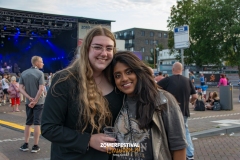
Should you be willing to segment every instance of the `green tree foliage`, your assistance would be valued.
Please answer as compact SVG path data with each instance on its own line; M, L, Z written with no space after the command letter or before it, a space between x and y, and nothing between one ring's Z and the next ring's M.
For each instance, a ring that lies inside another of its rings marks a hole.
M185 59L185 64L189 64L194 63L199 66L213 64L217 66L221 66L224 61L227 61L230 65L234 66L238 66L239 72L240 70L240 4L239 0L200 0L196 1L190 0L182 0L177 2L177 5L172 7L171 12L170 19L168 20L169 36L169 40L168 47L174 51L174 36L173 31L174 27L185 25L189 25L190 43L190 48L185 49L184 53Z

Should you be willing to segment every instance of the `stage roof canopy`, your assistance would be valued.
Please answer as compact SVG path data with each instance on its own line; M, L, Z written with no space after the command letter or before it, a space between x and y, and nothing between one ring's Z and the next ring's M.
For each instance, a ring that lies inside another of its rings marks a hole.
M16 10L10 9L0 8L0 21L1 37L3 38L6 36L20 36L32 38L34 37L49 38L55 38L55 34L56 36L60 31L65 30L69 30L76 29L78 25L78 22L93 24L104 24L111 25L111 22L116 22L112 20L105 20L89 18L84 17L80 17L61 15L50 14L25 11Z

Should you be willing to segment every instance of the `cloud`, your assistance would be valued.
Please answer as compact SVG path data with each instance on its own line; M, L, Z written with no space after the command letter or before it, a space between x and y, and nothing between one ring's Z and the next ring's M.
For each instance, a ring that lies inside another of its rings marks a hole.
M133 27L159 29L163 30L167 30L166 26L167 26L166 22L170 14L170 10L171 6L176 4L176 0L121 0L93 0L89 1L77 0L24 0L0 0L0 5L4 8L8 8L38 12L57 14L91 18L111 20L115 20L116 22L112 24L112 29L116 31L126 29L131 26Z

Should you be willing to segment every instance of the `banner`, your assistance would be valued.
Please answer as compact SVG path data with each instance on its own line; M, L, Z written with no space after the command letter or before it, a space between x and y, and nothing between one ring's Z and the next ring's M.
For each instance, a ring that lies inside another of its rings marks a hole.
M219 83L220 79L220 74L204 74L204 76L206 80L206 85L217 85Z
M111 26L106 24L97 24L83 23L79 22L78 25L78 39L83 39L89 30L94 27L97 26L101 25L102 26L106 27L110 30L111 30Z

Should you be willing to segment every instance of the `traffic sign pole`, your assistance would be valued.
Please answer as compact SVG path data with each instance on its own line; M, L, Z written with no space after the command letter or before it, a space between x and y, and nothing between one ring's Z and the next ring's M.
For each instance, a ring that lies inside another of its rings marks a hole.
M185 72L184 61L184 50L185 48L189 48L189 26L187 25L183 25L185 26L182 26L174 28L174 43L175 49L181 49L181 61L183 69L183 71L182 71L184 76L187 76Z
M184 62L184 49L181 49L181 60L183 71L182 70L183 74L184 75L185 75Z

